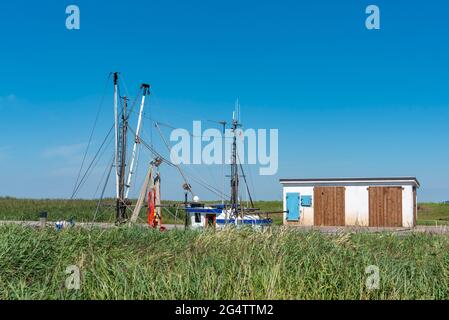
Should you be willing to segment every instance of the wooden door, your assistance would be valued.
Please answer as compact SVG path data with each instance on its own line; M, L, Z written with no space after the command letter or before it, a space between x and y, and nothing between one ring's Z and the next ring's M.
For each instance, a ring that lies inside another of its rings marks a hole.
M345 226L345 187L314 187L314 225L319 226Z
M402 227L402 187L369 187L369 226L376 227Z

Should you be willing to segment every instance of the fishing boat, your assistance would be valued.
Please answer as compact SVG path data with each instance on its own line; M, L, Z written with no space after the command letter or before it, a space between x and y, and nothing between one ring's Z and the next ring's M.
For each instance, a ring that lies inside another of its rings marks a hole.
M185 208L186 216L185 228L202 229L208 228L221 229L228 227L251 227L257 229L262 229L271 226L273 220L267 216L271 213L267 212L263 213L259 209L255 208L247 182L245 173L242 164L238 163L237 146L237 130L241 125L238 118L240 111L240 107L237 101L231 126L232 132L232 148L230 184L231 197L228 204L225 203L207 206L199 201L198 197L194 197L193 203L187 204ZM239 193L240 177L243 177L250 203L250 207L244 207L243 203L239 197ZM227 122L220 122L225 125ZM266 217L262 217L265 213Z
M228 226L260 228L268 227L273 223L268 214L276 212L262 212L254 206L250 191L242 165L238 160L237 139L237 133L241 125L239 119L240 107L237 102L231 124L232 140L232 154L230 166L230 199L225 199L224 184L223 190L211 185L207 181L187 175L179 164L174 163L141 137L142 121L146 99L150 94L150 85L144 83L140 87L140 107L138 112L137 125L135 131L129 124L129 118L132 113L128 109L128 98L120 96L119 81L119 72L113 72L114 98L114 123L108 134L114 133L114 152L95 213L94 220L100 210L107 184L113 171L115 178L115 220L117 225L138 223L143 208L146 212L146 222L149 227L165 230L162 220L162 211L166 210L171 215L175 211L175 221L180 217L180 212L184 212L184 228L189 229L205 229L209 228L222 229ZM185 182L181 185L184 192L184 199L174 204L163 204L161 200L161 174L159 169L161 165L166 165L176 170ZM129 199L131 185L135 182L136 169L138 160L138 152L143 146L150 152L152 160L150 162L136 202ZM194 193L190 180L194 181L200 186L213 191L221 197L221 204L206 204L199 201L198 193ZM239 195L240 180L242 176L245 184L250 205L245 206ZM76 193L95 160L96 161L95 156L81 180L77 179L72 199ZM160 131L162 140L170 153L170 147ZM129 137L133 138L132 149L128 144ZM224 133L227 122L221 121ZM157 121L154 126L159 129ZM101 154L99 149L96 155ZM224 180L224 168L222 174Z
M190 204L185 209L187 215L190 219L190 228L195 229L202 229L211 228L220 230L229 227L251 227L255 229L261 229L272 226L272 219L268 218L264 218L258 213L251 214L239 213L227 208L220 204L210 206Z

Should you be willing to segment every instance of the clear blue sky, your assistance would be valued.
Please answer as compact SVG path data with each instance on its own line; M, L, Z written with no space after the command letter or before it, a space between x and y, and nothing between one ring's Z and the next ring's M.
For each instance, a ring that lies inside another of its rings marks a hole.
M242 107L242 120L248 128L279 128L279 171L276 176L258 177L256 168L251 168L255 197L261 199L281 199L279 178L308 177L340 177L415 176L421 181L420 200L432 201L449 200L449 5L447 1L329 1L206 1L202 0L176 1L19 1L2 1L0 8L0 111L2 116L0 143L0 196L35 197L66 197L70 195L109 72L121 71L131 95L135 94L140 82L150 82L153 94L149 103L153 118L190 129L192 120L229 119L235 99L239 96ZM113 119L110 86L94 139L94 147L100 143ZM79 5L81 12L81 31L70 31L65 28L65 7L71 3ZM379 5L381 12L381 31L368 31L365 27L365 7L370 4ZM176 172L167 172L163 179L166 198L181 198ZM87 197L95 190L104 167L101 162L81 195ZM211 183L220 185L219 168L195 168ZM147 137L158 134L147 130Z

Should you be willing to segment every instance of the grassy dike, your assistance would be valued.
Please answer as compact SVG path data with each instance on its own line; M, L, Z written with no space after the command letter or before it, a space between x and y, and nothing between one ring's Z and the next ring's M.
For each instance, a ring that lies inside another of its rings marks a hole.
M251 230L227 230L220 232L208 232L182 231L160 232L137 227L105 230L68 229L59 232L53 229L41 230L25 227L9 225L0 227L0 299L449 299L449 238L445 235L410 234L400 236L389 234L345 234L333 236L312 232L304 232L274 228L264 233ZM69 290L65 289L66 267L77 264L81 271L81 290ZM367 290L365 268L371 265L379 266L380 273L380 287L376 290Z

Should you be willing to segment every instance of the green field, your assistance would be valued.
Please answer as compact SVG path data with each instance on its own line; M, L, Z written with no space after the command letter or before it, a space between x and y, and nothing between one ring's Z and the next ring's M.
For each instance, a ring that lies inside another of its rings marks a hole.
M418 224L425 225L449 225L449 204L441 203L420 203L418 206Z
M0 220L39 220L39 212L43 211L48 212L48 219L51 221L66 220L74 218L76 222L92 222L97 208L97 200L69 200L47 199L19 199L8 197L0 197ZM115 222L115 212L114 208L115 200L105 198L95 219L96 222ZM183 223L184 212L179 209L177 215L179 219L176 222L176 210L172 208L162 210L164 223ZM282 203L277 201L256 201L255 206L263 211L278 211L282 210ZM281 214L271 216L276 224L282 224ZM144 221L146 215L144 207L141 211L140 216ZM162 201L166 205L172 205L177 202L172 201Z
M52 228L42 230L14 225L0 226L0 299L256 299L449 299L449 239L446 235L412 234L405 235L360 233L331 236L316 232L301 232L290 229L277 228L264 232L231 229L219 232L172 231L161 232L140 227L125 227L107 230L74 228L57 232ZM68 289L65 284L68 275L64 272L72 264L80 269L80 290ZM373 265L379 268L378 289L367 288L367 280L371 274L366 272L366 268Z
M46 200L20 199L5 197L0 199L0 220L38 220L38 212L43 211L48 212L50 221L67 220L73 217L78 222L91 222L94 217L94 213L96 209L97 201L93 200ZM449 224L449 204L425 203L418 204L418 224L423 225L444 225ZM110 199L105 199L95 221L102 222L114 222L114 200ZM256 201L255 206L263 211L282 211L282 203L279 201ZM163 210L163 221L166 223L182 223L184 217L182 210L178 211L178 221L175 221L175 209L169 209L171 213L170 215L167 210ZM271 215L275 224L282 224L282 218L281 214ZM145 218L145 210L142 209L140 217ZM170 201L165 201L164 204L173 204L176 202Z

